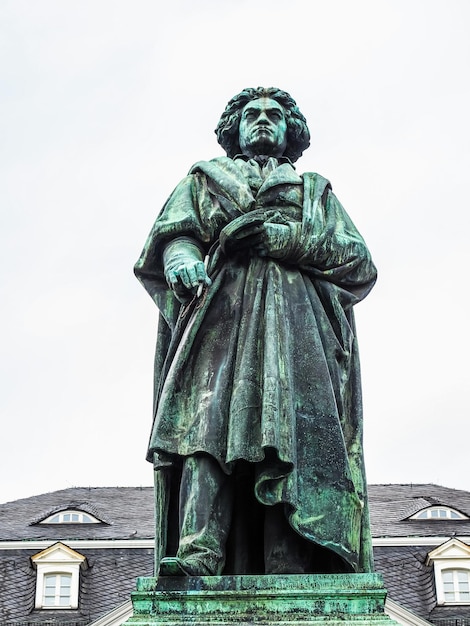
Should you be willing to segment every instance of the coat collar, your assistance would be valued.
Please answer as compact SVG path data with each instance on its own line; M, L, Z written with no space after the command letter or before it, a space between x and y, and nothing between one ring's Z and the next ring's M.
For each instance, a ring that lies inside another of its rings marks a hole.
M254 167L246 157L231 159L227 157L220 157L207 161L197 162L191 169L189 173L202 172L211 180L210 186L224 196L230 203L234 202L242 212L248 211L255 204L255 198L276 186L288 184L302 185L302 179L297 173L288 159L272 169L260 186L257 192L250 187L249 172L250 168ZM254 165L259 168L259 164Z

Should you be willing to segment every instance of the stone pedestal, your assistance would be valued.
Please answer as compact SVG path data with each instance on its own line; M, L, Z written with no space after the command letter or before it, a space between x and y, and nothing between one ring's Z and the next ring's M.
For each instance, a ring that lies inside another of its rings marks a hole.
M381 577L377 574L349 574L345 575L259 575L207 577L186 577L138 578L136 591L132 593L134 615L126 622L126 626L177 626L190 625L207 626L292 625L311 626L327 622L330 626L365 625L390 626L397 624L384 613L385 591Z

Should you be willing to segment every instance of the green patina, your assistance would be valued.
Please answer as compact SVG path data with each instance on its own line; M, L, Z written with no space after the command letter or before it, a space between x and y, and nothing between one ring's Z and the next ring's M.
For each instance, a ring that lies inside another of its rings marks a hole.
M372 556L362 444L362 412L358 352L352 307L368 294L376 280L376 271L364 241L332 191L329 182L317 173L298 174L292 164L310 143L305 119L290 96L278 89L247 89L230 101L217 127L218 138L228 155L197 163L173 192L156 221L134 270L160 310L155 369L155 411L148 456L155 469L157 525L156 571L162 574L269 574L356 573L372 571Z
M358 626L392 626L396 624L384 612L385 590L380 576L376 574L348 574L343 575L223 576L178 578L139 578L137 584L137 589L132 595L134 614L125 626L143 626L197 624L201 626L212 624L223 626L231 624L247 625L258 624L269 624L281 626L291 624L306 626L327 622L330 626L354 624Z

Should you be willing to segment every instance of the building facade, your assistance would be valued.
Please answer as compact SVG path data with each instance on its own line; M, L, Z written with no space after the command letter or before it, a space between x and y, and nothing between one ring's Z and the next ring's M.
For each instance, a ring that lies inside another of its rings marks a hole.
M18 500L0 505L0 626L119 626L131 613L130 596L138 576L151 576L153 571L154 508L152 487L130 488L71 488ZM416 485L369 485L369 493L376 570L382 574L388 591L387 612L404 626L423 626L430 623L440 626L470 626L470 493L431 484Z

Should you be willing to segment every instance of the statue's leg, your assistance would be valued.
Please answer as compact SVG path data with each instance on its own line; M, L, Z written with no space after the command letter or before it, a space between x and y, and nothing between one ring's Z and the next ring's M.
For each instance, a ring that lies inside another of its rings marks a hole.
M170 493L170 474L171 468L164 467L154 471L154 485L155 507L155 551L154 555L155 571L156 575L159 571L160 563L161 559L165 556L167 544L168 516Z
M221 469L219 464L209 455L196 455L185 459L183 465L180 492L180 539L177 557L187 572L194 575L212 575L221 573L225 562L226 544L231 522L233 501L233 491L230 479Z
M349 573L354 570L340 557L332 551L322 547L306 539L293 530L288 521L282 504L270 507L266 507L265 518L265 535L264 539L265 559L265 573L270 574L331 573Z
M282 505L266 506L265 513L265 529L264 538L265 570L266 574L287 574L310 573L314 572L313 553L313 546L306 540L300 537L291 527L288 522Z

